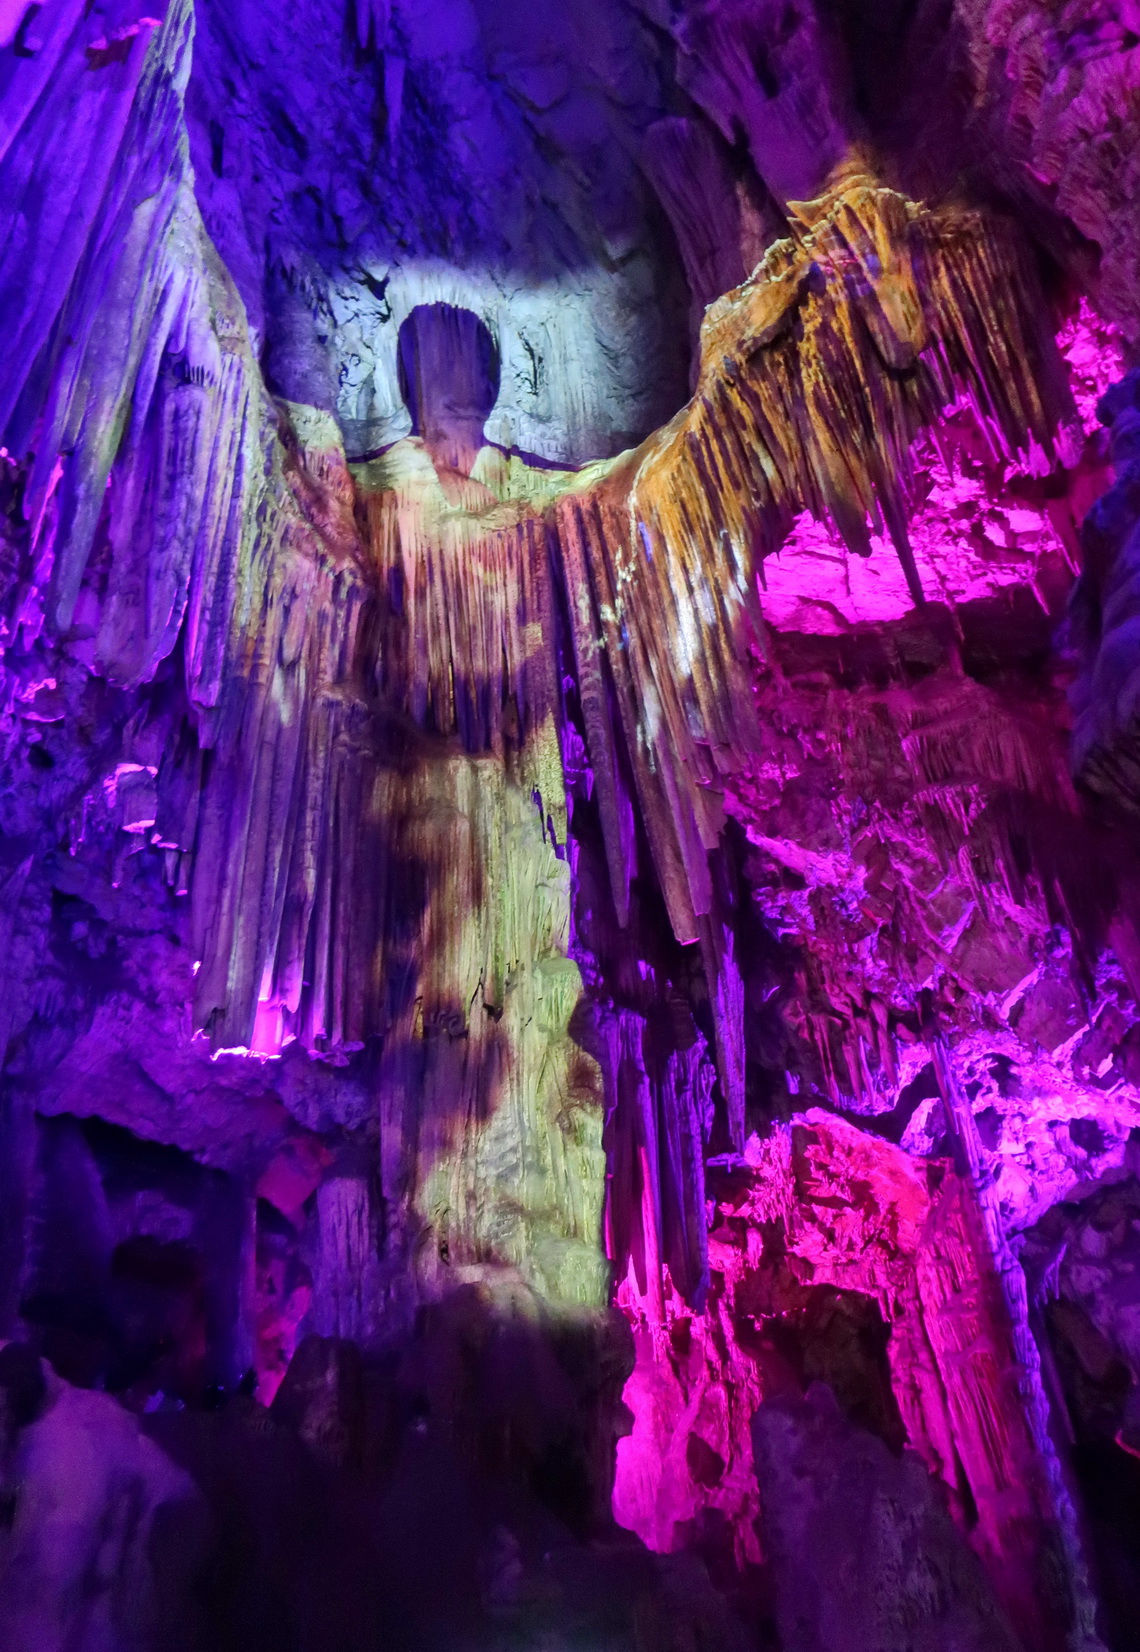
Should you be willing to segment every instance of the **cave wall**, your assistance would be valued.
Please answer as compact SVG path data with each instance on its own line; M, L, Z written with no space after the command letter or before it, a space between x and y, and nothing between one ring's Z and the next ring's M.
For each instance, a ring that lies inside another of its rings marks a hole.
M5 1490L0 1592L26 1577L9 1644L76 1644L64 1599L126 1474L143 1515L85 1632L140 1649L185 1611L187 1644L326 1644L316 1579L338 1546L346 1644L367 1646L385 1620L425 1646L463 1633L541 1633L542 1613L656 1648L694 1624L726 1645L881 1648L912 1619L931 1645L1130 1646L1137 1367L1129 1238L1140 1117L1133 580L1135 21L1126 6L628 4L599 0L565 13L468 0L258 8L176 0L160 15L50 0L1 19L0 487L0 1308L5 1486L55 1482L80 1437L113 1440L50 1579L57 1488L39 1506ZM847 1557L882 1614L812 1597L843 1499L857 1497L875 1536ZM282 1567L258 1559L276 1484L297 1492L277 1531ZM424 1554L444 1504L456 1602ZM184 1568L161 1558L164 1504L188 1534ZM307 1508L344 1536L306 1557Z

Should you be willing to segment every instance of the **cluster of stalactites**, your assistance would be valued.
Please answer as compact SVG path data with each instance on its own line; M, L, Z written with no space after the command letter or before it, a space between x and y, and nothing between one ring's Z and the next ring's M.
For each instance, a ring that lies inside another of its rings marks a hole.
M358 485L357 538L350 481L333 432L283 446L249 348L239 307L201 229L189 184L180 102L188 47L187 11L179 9L118 79L110 193L88 190L77 251L49 305L29 305L10 397L41 436L29 493L37 530L22 630L69 628L78 603L94 601L86 564L104 530L112 557L92 647L93 668L131 686L146 681L182 636L190 724L161 764L155 838L194 897L198 1017L221 1045L249 1044L256 1021L283 1011L305 1042L328 1048L369 1038L380 994L351 983L383 975L384 937L370 935L347 873L372 814L378 714L506 761L560 845L565 836L558 736L566 718L560 673L573 670L604 833L616 919L626 922L639 816L677 939L700 943L714 1011L715 1053L734 1138L743 1130L741 987L714 865L722 822L719 785L757 749L748 654L759 638L755 572L800 508L833 520L856 550L885 525L904 556L910 441L947 400L968 396L999 451L1049 442L1054 413L1050 348L1031 274L1002 226L975 213L929 213L855 174L797 213L791 238L774 246L751 279L708 311L697 394L685 410L635 452L571 477L510 477L474 503L424 512ZM123 348L109 354L99 341L111 315ZM566 616L568 659L559 657L559 612ZM59 50L82 62L79 34Z
M0 379L4 440L35 457L29 481L31 548L12 616L23 648L87 631L90 669L135 689L181 644L184 690L160 767L152 844L164 848L175 886L192 890L196 1020L219 1046L275 1047L291 1032L310 1048L335 1053L404 1027L411 1048L426 1022L461 1029L482 1003L498 1027L512 973L563 979L567 898L549 843L564 844L565 672L572 672L604 834L616 921L626 923L641 823L677 941L700 944L712 1013L713 1051L732 1140L744 1131L743 995L729 899L717 875L722 783L758 749L748 650L762 642L755 576L800 509L831 520L857 551L885 528L919 593L906 542L910 442L948 401L968 398L998 452L1049 443L1057 409L1047 317L1012 234L976 212L929 213L853 173L797 215L750 280L708 311L695 399L637 451L573 476L540 476L513 461L457 501L350 478L334 427L311 410L273 406L260 379L239 301L204 232L194 200L181 102L189 61L192 9L184 0L92 78L87 68L99 19L67 0L23 80L27 95L0 136L0 216L19 228L0 264L13 344ZM639 1187L637 1206L610 1211L614 1252L657 1279L663 1261L692 1298L704 1281L703 1162L710 1089L702 1044L663 1053L650 1082L644 1040L618 1015L607 1055L617 1172ZM486 1031L487 1062L468 1062L472 1113L488 1108L499 1043ZM92 165L70 167L75 85L96 89L85 105ZM547 836L520 855L517 804L537 795ZM67 181L66 208L44 213L43 175Z
M714 862L723 822L722 785L759 750L748 655L762 643L755 579L801 509L833 523L853 551L868 553L873 533L892 538L917 601L923 600L907 539L912 443L948 403L969 403L996 456L1051 450L1065 403L1046 312L1030 266L1007 225L974 211L930 212L850 171L823 199L795 207L791 236L773 246L750 280L710 308L703 327L700 381L691 404L636 451L573 476L521 474L449 505L425 492L361 476L366 552L376 579L378 620L369 668L383 705L472 752L493 751L519 763L518 779L541 796L544 814L561 838L561 786L552 732L567 714L560 695L556 612L564 613L618 924L627 920L639 817L677 940L700 943L713 1012L717 1064L732 1137L740 1144L744 1120L741 985L733 956L732 915L719 891Z
M596 470L549 510L574 641L579 691L619 923L627 912L632 801L640 814L676 937L701 946L713 1009L718 1069L733 1138L741 1145L744 1113L739 978L733 958L732 928L710 860L721 836L723 782L746 766L759 748L748 655L764 643L755 590L764 555L779 547L795 514L804 509L832 523L855 552L869 553L872 532L891 536L917 601L923 600L907 538L912 440L948 403L969 403L996 454L1052 453L1059 421L1068 411L1047 315L1033 272L1009 227L978 212L930 212L856 174L819 201L798 206L793 236L774 245L748 282L708 309L698 389L688 407L633 454Z
M597 628L604 639L664 894L679 939L693 939L713 905L706 852L718 839L717 782L743 767L756 745L747 662L749 646L760 639L754 580L763 555L779 548L794 514L804 509L834 525L854 552L869 553L872 532L891 535L918 601L923 600L907 538L911 442L949 402L969 401L997 454L1007 456L1034 446L1049 455L1065 404L1045 309L1028 264L1006 226L977 212L931 213L858 176L822 201L800 207L795 237L775 244L749 281L709 309L702 333L702 368L696 396L671 424L643 445L623 474L559 507L558 532L569 589L591 582ZM597 756L604 763L605 734L596 730Z
M493 754L504 763L512 779L535 796L554 845L564 846L567 831L558 732L560 697L555 640L555 593L545 527L539 515L495 504L480 511L447 508L433 474L421 492L371 485L373 477L358 471L359 513L375 593L374 615L362 664L382 717L393 717L443 740L454 738L468 755ZM486 490L476 481L465 490L473 503L486 503Z

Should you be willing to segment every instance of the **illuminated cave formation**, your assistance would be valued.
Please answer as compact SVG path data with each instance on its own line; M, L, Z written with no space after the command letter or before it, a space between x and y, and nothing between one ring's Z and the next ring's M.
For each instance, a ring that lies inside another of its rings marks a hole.
M1131 1652L1140 1647L1140 1037L1140 233L1140 16L1131 0L794 0L290 0L276 10L233 1L19 0L0 11L0 1336L0 1652L595 1652Z

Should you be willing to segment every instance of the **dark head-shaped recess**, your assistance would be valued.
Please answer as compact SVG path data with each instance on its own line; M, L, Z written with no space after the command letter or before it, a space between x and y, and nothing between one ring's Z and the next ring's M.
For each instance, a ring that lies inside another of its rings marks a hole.
M498 396L499 366L497 347L487 327L473 312L443 303L415 307L400 327L398 347L400 390L413 421L413 434L422 438L437 468L447 468L469 474L476 455L484 442L483 428Z

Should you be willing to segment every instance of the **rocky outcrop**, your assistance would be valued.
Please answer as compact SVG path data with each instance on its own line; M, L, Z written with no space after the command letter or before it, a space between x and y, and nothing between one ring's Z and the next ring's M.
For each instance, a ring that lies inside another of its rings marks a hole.
M1086 786L1130 808L1135 806L1138 790L1134 744L1138 674L1136 639L1137 546L1140 517L1140 453L1136 434L1140 428L1140 375L1134 370L1107 392L1098 407L1098 415L1108 430L1114 474L1113 486L1096 502L1084 525L1085 565L1074 598L1074 624L1083 654L1083 669L1074 690L1073 764L1078 777Z
M118 1652L145 1652L157 1646L192 1649L197 1643L192 1585L208 1541L207 1517L195 1484L140 1430L139 1423L110 1396L75 1388L41 1365L26 1346L10 1342L0 1348L0 1385L7 1427L0 1467L5 1516L0 1534L0 1645L8 1652L114 1649Z
M764 1482L756 1483L748 1429L757 1406L800 1396L815 1382L827 1383L848 1417L897 1450L905 1439L937 1480L976 1552L984 1559L1002 1605L1027 1645L1064 1644L1066 1624L1052 1625L1042 1616L1039 1578L1052 1567L1064 1518L1034 1438L1011 1316L970 1188L943 1162L920 1168L906 1153L815 1110L764 1143L751 1142L745 1163L714 1183L718 1201L710 1238L711 1283L707 1310L696 1316L671 1292L661 1322L630 1279L618 1294L638 1339L639 1361L625 1394L634 1415L633 1433L619 1445L615 1512L655 1548L694 1542L722 1567L733 1563L756 1581L761 1564L780 1566L764 1543ZM1070 1599L1057 1607L1071 1621L1081 1604ZM797 1472L770 1460L771 1474Z
M921 1463L907 1452L895 1459L883 1442L845 1422L828 1387L817 1383L803 1401L775 1400L762 1403L752 1424L763 1509L762 1528L777 1578L777 1614L784 1652L845 1652L946 1647L1013 1652L1019 1644L997 1605L981 1567L953 1525Z
M1007 191L1039 200L1045 212L1073 225L1099 251L1099 268L1093 276L1099 307L1135 342L1137 335L1135 299L1139 251L1130 204L1135 193L1140 119L1137 66L1140 43L1140 16L1131 0L1108 0L1105 4L1057 3L1053 0L990 4L985 0L959 0L954 9L965 40L973 122L989 151L986 163Z
M1127 1646L1134 1633L1132 1607L1136 1586L1136 1535L1140 1525L1140 1463L1137 1459L1140 1353L1137 1348L1136 1221L1140 1202L1133 1161L1124 1173L1058 1204L1027 1234L1021 1254L1045 1374L1053 1396L1059 1436L1068 1447L1074 1480L1082 1501L1101 1602L1101 1630L1109 1644Z

